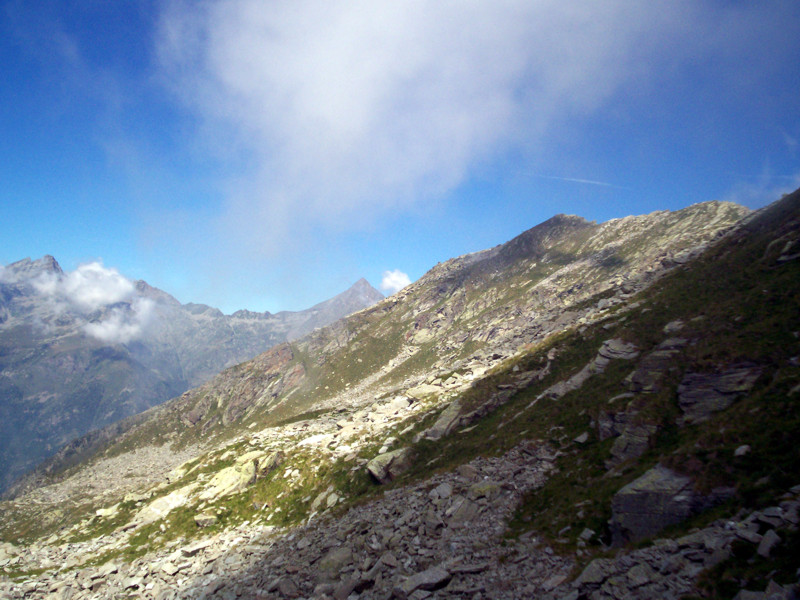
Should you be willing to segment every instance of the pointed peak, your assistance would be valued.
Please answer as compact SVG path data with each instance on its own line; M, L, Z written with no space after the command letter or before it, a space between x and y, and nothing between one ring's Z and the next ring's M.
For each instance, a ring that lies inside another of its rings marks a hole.
M33 261L28 257L10 264L4 268L5 278L17 281L34 278L44 273L49 273L57 275L61 275L63 272L60 266L54 257L50 255L46 255L41 258Z

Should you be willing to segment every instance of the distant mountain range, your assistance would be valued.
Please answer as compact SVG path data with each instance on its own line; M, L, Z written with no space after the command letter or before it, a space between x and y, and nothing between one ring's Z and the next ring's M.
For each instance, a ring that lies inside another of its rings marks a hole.
M144 410L202 384L223 369L253 357L278 343L293 340L384 298L363 278L342 294L302 311L271 314L241 310L229 315L207 305L181 302L143 281L134 282L97 263L84 266L66 274L51 255L35 260L25 259L0 268L0 489L74 438Z

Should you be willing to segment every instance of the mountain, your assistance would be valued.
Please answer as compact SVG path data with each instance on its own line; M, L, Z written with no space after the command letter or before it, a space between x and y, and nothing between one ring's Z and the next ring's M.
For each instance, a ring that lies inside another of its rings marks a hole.
M141 281L133 282L99 265L89 265L65 274L51 255L34 261L23 259L0 270L0 479L0 490L72 439L154 406L204 382L223 369L253 357L276 344L292 339L384 298L363 279L339 295L304 311L273 314L242 311L227 316L217 309L202 304L180 304L174 297Z
M0 504L0 566L9 578L0 588L11 599L55 593L80 598L110 598L127 594L150 598L302 597L661 598L734 596L793 597L800 561L800 458L796 445L800 383L800 190L755 213L733 204L715 202L596 224L574 216L556 216L502 245L438 264L421 279L382 302L229 369L180 397L75 441L13 489L14 498Z

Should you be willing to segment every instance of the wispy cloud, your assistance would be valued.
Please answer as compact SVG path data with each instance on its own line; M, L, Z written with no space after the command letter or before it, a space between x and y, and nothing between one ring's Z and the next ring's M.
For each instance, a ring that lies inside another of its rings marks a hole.
M756 69L760 36L780 21L783 3L769 0L769 7L690 0L642 2L627 0L559 2L552 0L510 0L502 2L422 0L418 2L298 0L265 3L259 0L211 0L201 3L173 0L162 15L157 37L161 76L177 97L199 117L206 145L237 172L227 185L227 204L219 220L223 237L246 243L259 252L279 251L315 228L356 228L378 216L393 214L457 189L474 169L518 151L542 154L566 124L590 116L634 89L640 90L688 64L714 64L715 73ZM588 179L551 177L576 183L612 187L610 183Z
M759 208L778 199L784 194L792 192L800 187L800 171L792 175L777 175L772 173L771 169L765 167L760 175L745 178L735 185L723 196L722 200L733 202L753 208Z
M392 270L383 272L382 282L380 286L381 290L390 294L394 294L411 283L409 276L405 273L399 270Z

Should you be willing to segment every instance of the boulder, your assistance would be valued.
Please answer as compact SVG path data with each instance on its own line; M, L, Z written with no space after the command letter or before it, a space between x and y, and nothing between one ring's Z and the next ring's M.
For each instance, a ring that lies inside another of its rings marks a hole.
M755 365L749 364L733 367L720 374L712 374L690 373L685 376L678 388L678 399L679 405L684 414L683 423L695 423L707 420L713 412L721 411L729 407L741 394L750 390L762 372L761 368Z
M386 483L396 478L410 466L412 454L410 448L402 448L396 450L380 454L367 463L366 467L369 473L380 483Z
M284 452L279 451L268 454L264 455L258 459L256 466L256 475L258 479L264 477L284 463L285 456Z
M702 506L702 497L693 490L692 480L688 477L680 475L662 465L658 465L637 479L625 486L616 493L612 501L612 517L610 522L613 542L617 546L652 536L665 527L685 520Z
M781 538L776 533L773 529L769 529L764 535L757 549L757 553L764 558L769 558L772 552L773 548L781 542Z
M353 562L353 554L350 548L346 546L340 546L331 549L320 559L316 567L318 572L322 579L327 580L336 580L342 570Z
M598 353L599 356L609 359L617 359L630 360L638 356L639 353L635 345L620 339L612 339L604 341Z
M139 511L132 521L135 526L145 525L157 521L165 516L174 509L184 505L188 500L190 495L197 487L197 483L195 483L185 486L151 502Z
M421 384L421 385L411 388L406 391L406 395L409 397L420 400L424 399L432 395L440 393L443 388L429 384Z
M221 470L214 475L200 495L200 500L212 500L240 492L255 481L259 473L263 472L258 462L267 463L271 460L274 468L280 463L275 463L277 453L268 456L261 452L256 451L248 453L238 458L233 466Z
M195 515L194 520L197 526L202 528L207 527L214 525L217 521L217 516L203 513L201 514Z
M688 340L681 338L669 338L663 342L653 351L644 356L638 363L634 371L626 378L625 383L632 392L643 393L654 393L660 391L662 382L669 369L673 367L673 359L680 354L682 348L687 344Z
M610 452L612 456L606 463L606 468L612 468L626 461L639 457L646 452L649 447L651 437L656 434L659 428L656 424L644 423L630 423L625 426L621 434L615 441Z
M453 401L446 407L432 427L425 432L425 438L432 440L437 440L451 432L457 426L460 416L461 406L458 401Z
M640 355L635 345L620 339L611 339L604 342L595 357L578 372L566 380L558 382L540 394L538 398L546 397L557 399L572 391L579 389L592 375L603 373L612 360L620 359L625 360L630 360Z

